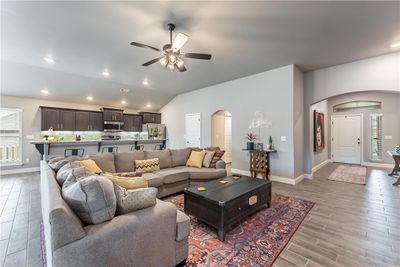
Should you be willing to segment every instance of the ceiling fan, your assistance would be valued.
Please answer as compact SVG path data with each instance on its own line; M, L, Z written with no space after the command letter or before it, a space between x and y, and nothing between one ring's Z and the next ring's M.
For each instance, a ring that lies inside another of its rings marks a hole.
M184 63L183 58L189 58L207 60L211 60L211 54L191 53L184 53L180 51L189 38L190 37L182 33L178 33L172 42L172 33L175 29L175 25L171 23L167 24L170 35L170 43L163 46L163 49L161 50L152 46L147 45L135 42L129 43L134 46L150 49L162 53L162 56L159 57L142 64L142 66L148 66L157 62L159 62L163 67L167 68L172 71L177 69L181 72L187 71Z

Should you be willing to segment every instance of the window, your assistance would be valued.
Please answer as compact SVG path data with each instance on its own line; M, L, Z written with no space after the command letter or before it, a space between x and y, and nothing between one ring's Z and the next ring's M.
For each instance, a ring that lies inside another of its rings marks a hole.
M343 103L333 106L333 111L336 112L350 111L361 110L376 109L380 109L381 107L381 102L377 101L353 101L349 102Z
M381 114L371 114L370 116L371 136L371 145L370 149L371 153L370 152L371 160L382 160L382 119L383 115Z
M21 153L22 149L22 110L18 109L4 108L0 108L0 166L14 165L18 165L22 164L22 157Z

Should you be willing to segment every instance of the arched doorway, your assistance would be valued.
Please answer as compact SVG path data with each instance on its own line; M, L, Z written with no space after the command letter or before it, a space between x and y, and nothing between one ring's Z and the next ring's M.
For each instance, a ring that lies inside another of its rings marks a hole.
M232 115L231 113L224 110L219 110L212 114L211 119L211 146L217 146L226 151L224 155L223 159L226 163L230 164L232 161Z

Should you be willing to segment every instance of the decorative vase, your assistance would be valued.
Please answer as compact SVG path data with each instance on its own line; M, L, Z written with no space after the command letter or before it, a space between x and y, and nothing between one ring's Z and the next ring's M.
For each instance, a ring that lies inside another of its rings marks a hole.
M247 150L254 150L254 142L247 142Z

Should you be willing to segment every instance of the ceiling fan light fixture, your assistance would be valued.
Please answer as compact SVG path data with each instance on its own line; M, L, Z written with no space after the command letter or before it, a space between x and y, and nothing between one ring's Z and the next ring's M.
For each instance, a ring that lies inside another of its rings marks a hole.
M170 63L167 65L167 66L169 70L173 71L175 69L175 65Z
M166 67L168 63L168 59L165 57L163 57L160 61L161 66Z
M180 59L179 58L176 64L178 67L182 67L184 64L184 62Z
M170 54L168 58L170 63L175 64L177 61L177 56L174 54Z

